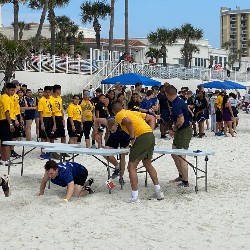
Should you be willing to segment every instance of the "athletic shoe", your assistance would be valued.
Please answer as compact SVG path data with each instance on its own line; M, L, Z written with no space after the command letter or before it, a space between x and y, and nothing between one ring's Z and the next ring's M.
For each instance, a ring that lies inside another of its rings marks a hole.
M59 154L55 152L51 154L53 155L51 157L57 160L60 160L61 158Z
M10 157L20 157L22 156L18 154L14 151L12 151Z
M189 187L189 183L186 184L182 182L178 184L178 187L185 188Z
M96 145L94 144L90 147L93 149L97 149Z
M120 170L119 169L115 169L111 177L113 179L117 178L120 174Z
M195 133L194 132L193 137L197 137L198 135L199 134Z
M89 186L85 186L85 190L89 192L89 194L93 194L95 191Z
M217 136L221 136L225 135L221 132L218 132L214 134Z
M125 181L124 181L123 177L119 179L119 184L121 185L125 185Z
M49 154L41 154L38 158L42 160L49 160L50 158Z
M162 134L160 138L163 139L167 138L166 134L163 134L163 136Z
M137 198L135 198L131 196L128 201L128 203L140 203L139 195Z
M1 177L2 181L1 185L2 187L2 189L5 195L5 197L9 197L10 195L9 179L10 178L6 175L5 175Z
M169 181L169 183L173 183L182 182L182 178L180 177L178 177L174 179Z
M91 186L94 182L94 180L95 179L91 178L87 180L88 185L86 186Z
M165 196L164 195L163 191L161 189L157 191L154 191L153 195L147 198L150 200L155 199L159 200L163 200Z
M7 166L9 165L9 162L7 161L2 161L1 159L0 164L0 165Z

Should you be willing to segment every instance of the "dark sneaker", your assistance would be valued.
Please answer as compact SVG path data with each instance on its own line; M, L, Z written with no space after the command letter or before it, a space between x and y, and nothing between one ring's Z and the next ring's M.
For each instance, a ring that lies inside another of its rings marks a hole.
M119 179L119 184L121 185L125 185L125 181L124 181L123 177Z
M163 136L162 134L160 138L163 139L167 138L166 134L163 134Z
M58 160L62 159L61 158L59 154L55 152L53 153L52 154L52 158Z
M18 154L14 151L12 151L10 156L13 157L20 157L22 156Z
M86 186L90 186L94 183L94 179L92 178L91 178L89 179L88 179L87 183L88 185Z
M184 188L189 187L189 183L186 183L186 184L182 182L178 184L178 187Z
M10 195L9 179L10 178L6 175L3 175L5 176L1 177L2 181L2 184L1 182L2 189L5 195L5 197L9 197Z
M119 169L115 169L111 177L113 179L117 178L119 175L120 174L120 170Z
M89 192L89 194L93 194L95 191L89 186L85 186L85 190Z

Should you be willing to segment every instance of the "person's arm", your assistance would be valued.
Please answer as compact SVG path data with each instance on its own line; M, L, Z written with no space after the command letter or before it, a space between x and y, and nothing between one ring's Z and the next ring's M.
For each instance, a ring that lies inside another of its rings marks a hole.
M45 173L41 181L40 187L40 191L39 191L38 195L44 195L44 190L45 192L46 185L49 180L49 177L47 173L45 171Z
M155 116L154 116L147 114L145 118L145 120L147 123L152 129L153 130L154 130L156 122L156 120Z
M75 187L74 181L70 181L72 182L68 183L67 188L67 193L64 200L66 201L70 201L69 200L72 196L74 192L74 185Z
M75 132L76 128L75 130L74 122L72 117L68 117L69 120L72 128L72 131Z
M182 114L178 116L177 119L177 120L172 129L173 132L177 132L175 131L177 130L182 126L184 122L184 118L183 114Z
M135 138L134 129L132 122L132 120L128 117L126 117L122 119L122 121L121 125L125 126L127 129L129 133L130 138L133 139Z
M229 110L232 116L232 120L234 117L234 116L231 104L229 101L228 104Z
M5 113L6 118L10 126L10 131L13 132L15 131L14 124L13 124L11 119L9 110L8 109Z

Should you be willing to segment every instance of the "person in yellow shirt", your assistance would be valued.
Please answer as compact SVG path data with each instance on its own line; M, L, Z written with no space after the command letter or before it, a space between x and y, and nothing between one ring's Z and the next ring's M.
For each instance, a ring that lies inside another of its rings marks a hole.
M44 89L44 96L39 100L38 107L38 111L40 116L39 133L39 137L41 138L42 142L49 142L53 143L54 141L53 134L55 133L56 129L55 115L53 108L51 97L51 93L52 87L50 86L45 86ZM39 159L49 159L49 155L47 154L41 154Z
M155 117L147 114L123 109L122 105L119 101L115 101L112 105L112 109L115 116L115 120L121 127L130 137L130 150L128 167L129 175L132 191L131 196L129 202L139 202L138 186L137 167L141 160L142 161L154 184L154 194L151 198L155 197L159 200L164 199L164 195L159 184L157 173L153 166L152 167L151 161L153 154L155 142L155 138L153 134L153 129L155 125Z
M84 134L86 146L88 148L90 148L90 133L93 123L93 117L94 105L90 100L90 93L88 90L84 90L83 93L83 99L80 105L82 109L83 119L83 129L81 132L79 137L78 138L77 142L80 143L83 135Z
M15 129L13 122L15 119L15 115L13 99L10 97L14 95L16 86L12 83L7 83L5 86L5 92L0 98L0 138L1 142L6 141L11 141L13 137L13 133ZM0 165L8 165L8 161L10 156L10 146L8 146L1 144L1 158Z
M214 106L216 114L216 130L215 135L219 136L223 135L222 131L223 127L222 112L222 104L223 100L224 92L220 92L219 94L218 92L217 98L216 98Z
M73 98L72 103L68 105L67 114L68 114L67 127L69 138L69 144L77 144L77 140L80 134L83 129L83 122L82 109L80 105L79 104L80 99L79 95L74 95Z
M63 106L62 99L60 95L61 95L61 86L59 85L54 85L53 88L53 93L51 97L52 103L55 113L56 130L53 136L55 138L61 138L61 143L66 143L65 130L65 124Z

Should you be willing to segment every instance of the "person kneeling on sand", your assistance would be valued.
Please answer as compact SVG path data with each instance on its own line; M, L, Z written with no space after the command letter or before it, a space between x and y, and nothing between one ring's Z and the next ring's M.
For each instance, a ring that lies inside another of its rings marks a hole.
M91 178L86 182L88 176L88 172L86 168L82 165L78 163L74 162L69 162L57 163L52 160L48 160L45 165L45 172L42 180L40 186L40 191L37 195L43 195L45 190L46 184L50 179L53 184L55 184L63 187L67 187L67 193L64 199L67 203L71 197L81 197L85 196L94 192L90 185L95 181Z
M10 195L9 180L8 176L7 175L3 175L5 176L0 177L0 186L1 186L4 193L5 197L9 197Z

